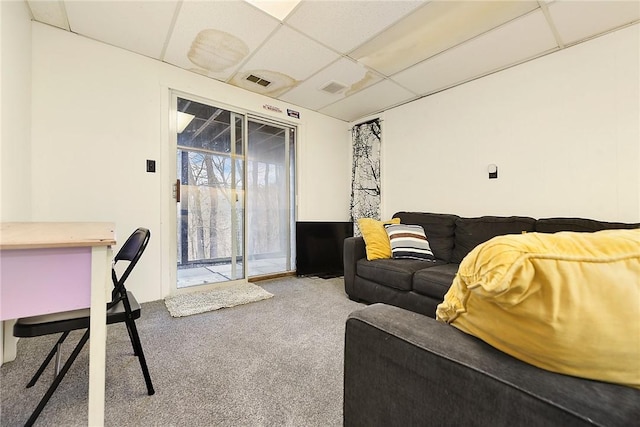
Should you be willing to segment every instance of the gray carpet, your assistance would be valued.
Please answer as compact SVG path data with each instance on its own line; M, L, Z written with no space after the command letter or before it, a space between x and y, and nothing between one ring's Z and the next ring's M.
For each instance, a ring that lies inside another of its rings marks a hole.
M342 279L287 278L260 282L261 286L276 297L259 302L180 318L171 318L162 300L143 304L142 317L137 322L156 393L148 397L137 359L133 355L124 325L108 326L105 426L342 426L343 359L345 320L349 313L362 305L349 300L345 294ZM53 373L47 370L38 384L29 390L23 387L55 341L52 336L19 340L17 359L0 367L0 426L22 426L45 391ZM88 351L86 346L37 421L37 426L81 426L87 423L87 403ZM67 353L74 345L66 345Z

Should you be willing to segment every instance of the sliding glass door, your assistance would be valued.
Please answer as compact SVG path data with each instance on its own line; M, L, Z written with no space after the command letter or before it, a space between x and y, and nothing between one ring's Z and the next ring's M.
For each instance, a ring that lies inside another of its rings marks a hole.
M254 118L203 102L174 95L176 126L176 231L177 264L176 289L242 279L249 277L282 273L293 270L294 190L294 154L295 128Z

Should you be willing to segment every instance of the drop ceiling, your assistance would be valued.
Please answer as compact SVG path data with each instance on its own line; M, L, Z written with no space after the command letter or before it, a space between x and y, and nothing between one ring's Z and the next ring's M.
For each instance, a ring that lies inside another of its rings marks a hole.
M534 1L411 1L397 0L375 1L265 1L293 8L280 20L255 6L260 0L193 1L189 0L93 1L72 0L50 1L27 0L34 20L177 66L189 71L277 99L289 105L303 107L346 121L352 121L562 49L629 25L637 25L640 18L640 1L605 1Z

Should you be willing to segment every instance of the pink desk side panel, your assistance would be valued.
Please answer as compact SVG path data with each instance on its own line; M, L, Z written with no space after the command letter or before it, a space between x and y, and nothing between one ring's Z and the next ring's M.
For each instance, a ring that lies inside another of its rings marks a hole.
M12 319L30 316L86 308L90 307L91 295L91 247L74 247L70 248L7 250L0 251L0 320Z

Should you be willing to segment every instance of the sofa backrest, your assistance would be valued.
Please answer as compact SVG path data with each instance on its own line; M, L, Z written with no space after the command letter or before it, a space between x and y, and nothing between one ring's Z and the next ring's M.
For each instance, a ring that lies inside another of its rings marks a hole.
M561 231L592 232L608 229L627 229L640 228L640 223L630 223L608 222L579 218L550 218L536 219L528 217L513 216L509 217L497 216L486 216L471 218L466 218L451 214L414 212L398 212L392 216L400 219L402 224L409 224L422 225L435 258L448 262L460 263L469 252L478 245L499 235L512 234L520 234L524 232L536 232L553 233Z
M424 230L431 249L436 258L448 262L450 262L454 246L454 236L456 220L461 218L456 215L450 214L426 213L418 212L399 212L393 215L394 218L400 218L402 224L413 224L422 226Z
M553 233L561 231L586 232L592 232L610 229L629 229L640 228L640 223L630 223L608 222L579 218L545 218L536 220L536 232Z
M456 222L454 247L451 262L460 263L465 256L474 248L478 245L498 235L513 234L520 234L523 232L531 232L535 230L536 221L534 218L513 216L509 217L483 216L484 217L466 218L458 218Z

